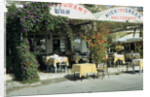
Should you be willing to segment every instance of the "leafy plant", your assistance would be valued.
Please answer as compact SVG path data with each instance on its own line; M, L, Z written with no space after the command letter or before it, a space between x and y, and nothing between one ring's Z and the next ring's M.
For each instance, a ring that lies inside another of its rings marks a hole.
M94 61L94 63L98 64L101 63L101 62L106 60L107 41L109 35L109 31L108 30L105 26L106 23L98 23L94 22L95 24L93 28L91 28L95 30L90 30L89 33L87 33L81 34L82 39L84 39L89 44L91 53L92 53L92 56L91 56Z
M49 12L50 7L51 9L51 5L50 3L42 2L31 2L29 3L24 5L24 8L16 8L14 4L13 5L8 7L7 20L6 18L7 24L6 22L7 40L7 49L9 49L11 50L11 54L7 53L7 55L13 56L12 58L13 62L11 63L13 68L16 80L19 80L25 82L34 82L39 80L39 77L37 73L38 68L39 64L34 54L31 53L29 49L30 47L28 39L28 34L31 33L40 33L42 32L43 34L54 33L58 32L58 34L67 34L71 41L72 39L72 31L69 25L69 19L62 17L58 17L52 16Z

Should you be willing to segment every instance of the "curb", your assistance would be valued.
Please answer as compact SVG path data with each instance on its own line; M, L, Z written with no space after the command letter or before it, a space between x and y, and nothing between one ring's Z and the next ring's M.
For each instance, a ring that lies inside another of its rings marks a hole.
M47 80L61 78L66 76L67 75L72 75L73 73L72 74L70 68L67 73L61 72L63 73L59 73L59 71L57 74L53 73L45 72L47 73L41 72L39 70L38 74L41 81L43 80ZM126 67L124 66L125 67L120 67L118 68L114 67L108 68L108 70L109 74L113 74L118 73L126 72ZM13 81L14 79L14 75L12 74L5 74L6 78L5 81ZM128 71L132 71L132 67L130 67L129 66ZM136 67L135 70L139 70L139 67Z

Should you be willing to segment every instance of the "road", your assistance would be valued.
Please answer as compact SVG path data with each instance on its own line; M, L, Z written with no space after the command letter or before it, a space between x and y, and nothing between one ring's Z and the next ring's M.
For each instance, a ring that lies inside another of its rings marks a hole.
M122 73L118 75L110 75L108 79L108 76L106 76L103 78L101 77L94 79L91 77L85 77L82 81L79 79L73 80L73 77L70 78L68 77L60 79L52 80L48 80L40 82L43 84L36 86L28 87L17 89L9 90L6 95L9 96L34 95L40 95L57 94L75 93L82 93L99 92L114 91L118 91L135 90L142 90L143 88L143 74L139 75L138 73L134 74L128 73Z

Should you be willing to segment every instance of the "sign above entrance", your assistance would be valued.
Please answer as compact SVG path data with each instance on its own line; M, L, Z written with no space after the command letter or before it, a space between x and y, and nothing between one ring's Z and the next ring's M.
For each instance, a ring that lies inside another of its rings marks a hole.
M85 19L83 20L87 19L90 20L88 19L92 20L96 19L95 18L93 14L85 8L79 5L71 3L63 3L61 4L57 4L56 6L56 4L52 6L50 12L52 15L59 16L63 16L67 17L71 19Z
M125 7L115 7L117 8L112 8L101 12L94 14L96 15L98 20L106 21L110 21L123 22L127 22L142 23L143 21L143 17L140 13L135 10L131 8Z

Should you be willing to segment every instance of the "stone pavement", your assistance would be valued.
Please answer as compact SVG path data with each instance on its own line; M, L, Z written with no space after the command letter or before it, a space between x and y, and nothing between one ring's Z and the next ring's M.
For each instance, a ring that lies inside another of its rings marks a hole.
M123 73L111 75L109 77L105 76L105 77L100 76L97 78L93 79L93 77L91 76L87 77L85 76L81 82L81 80L77 78L74 81L73 76L64 78L57 79L51 80L45 80L41 81L41 85L31 86L30 86L19 88L8 89L6 92L7 96L17 96L40 95L46 95L59 94L82 93L86 93L103 92L120 91L143 90L143 74L142 72L140 76L138 72L134 73L136 74L131 74L133 73L131 72L127 73Z
M29 84L24 84L20 82L12 80L14 79L14 76L11 74L6 74L6 80L5 78L6 82L6 86L5 90L11 90L11 89L24 87L33 86L40 85L42 80L50 80L64 78L64 77L69 75L69 76L74 74L71 72L71 68L70 70L69 68L67 73L63 72L58 72L57 74L48 72L40 72L39 70L38 74L40 78L40 81L35 83ZM114 67L108 68L109 75L111 75L119 73L126 72L126 66L121 66L117 68ZM132 72L132 68L131 67L127 69L129 70L127 71ZM139 67L136 67L135 70L139 70Z

